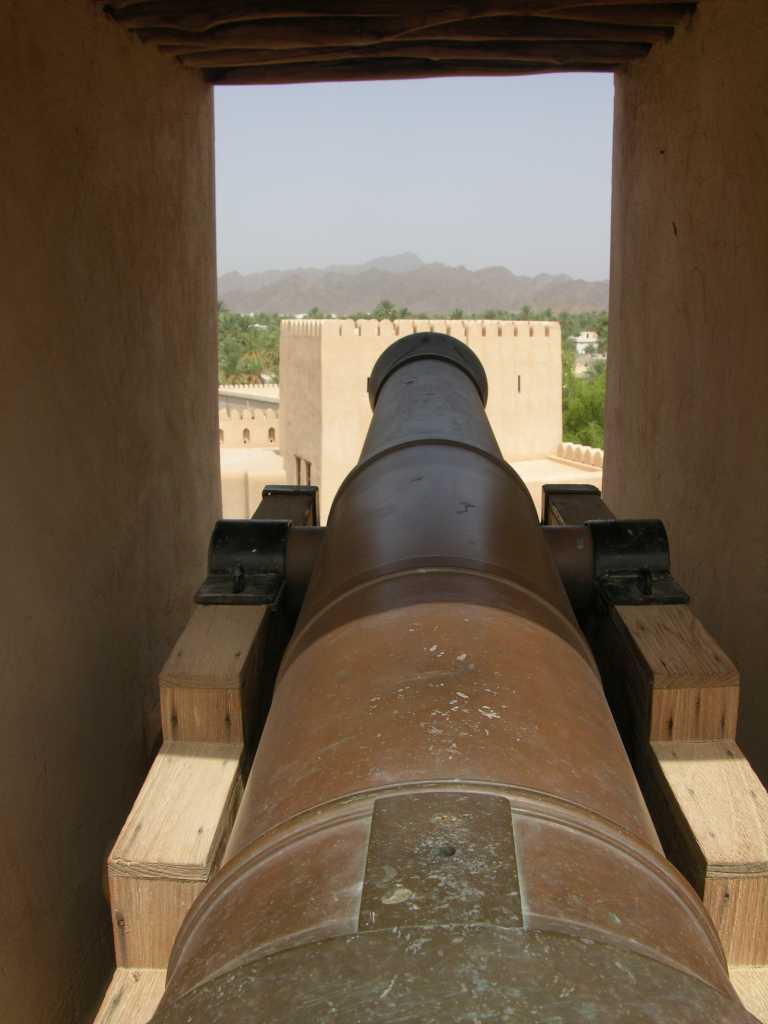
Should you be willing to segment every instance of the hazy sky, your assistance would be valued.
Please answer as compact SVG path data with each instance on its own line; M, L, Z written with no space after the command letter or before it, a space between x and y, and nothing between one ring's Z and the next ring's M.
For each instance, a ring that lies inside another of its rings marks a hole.
M610 174L613 84L610 74L574 74L503 78L475 78L216 89L216 160L219 269L246 271L359 262L408 250L424 259L471 267L505 265L518 274L563 273L594 280L608 275L609 258Z

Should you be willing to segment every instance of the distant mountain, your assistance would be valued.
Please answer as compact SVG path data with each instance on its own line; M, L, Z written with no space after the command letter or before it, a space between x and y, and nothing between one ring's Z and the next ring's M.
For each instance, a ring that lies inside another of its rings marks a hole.
M472 314L491 309L516 310L526 305L536 309L550 308L555 312L580 312L608 309L608 281L591 282L560 275L541 274L534 277L517 276L504 266L489 267L474 271L439 263L425 263L413 252L375 259L362 264L261 272L243 275L235 271L219 277L219 297L233 312L304 313L315 307L325 312L342 315L371 310L384 298L417 313L448 313L457 308Z

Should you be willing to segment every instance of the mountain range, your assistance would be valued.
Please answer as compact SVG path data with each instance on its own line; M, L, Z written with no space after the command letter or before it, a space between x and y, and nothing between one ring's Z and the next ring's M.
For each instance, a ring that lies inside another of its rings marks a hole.
M535 310L550 308L555 312L582 312L608 309L608 282L575 279L567 275L540 274L534 277L518 276L502 265L473 270L460 266L424 262L415 253L403 253L354 265L334 265L323 268L301 268L242 274L236 271L222 275L218 281L219 298L232 312L260 312L290 315L305 313L314 308L341 316L363 311L371 312L382 299L406 307L414 313L448 314L457 308L471 315L492 310L516 311L526 305Z

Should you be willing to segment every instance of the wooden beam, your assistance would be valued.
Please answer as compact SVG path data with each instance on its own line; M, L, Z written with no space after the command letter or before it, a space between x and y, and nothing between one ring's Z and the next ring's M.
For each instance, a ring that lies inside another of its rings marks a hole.
M253 738L250 732L260 725L253 713L263 687L262 667L269 630L270 613L265 606L195 605L188 623L171 652L159 676L162 729L165 740L197 742L245 742L250 746Z
M355 49L302 50L297 51L241 49L187 54L179 58L185 66L209 68L253 67L358 61L366 63L388 59L420 60L437 62L470 61L495 63L508 62L536 62L560 66L578 61L613 65L641 58L649 51L649 43L519 43L487 44L395 43Z
M729 964L768 964L768 795L743 754L733 741L710 742L652 743L652 767L653 785L649 792L649 805L668 856L699 893L719 933Z
M164 991L166 971L161 969L117 968L93 1024L148 1024L156 1009Z
M403 38L467 41L479 42L506 39L551 40L608 40L616 42L652 42L671 38L673 31L669 26L653 24L652 20L641 24L611 24L599 20L579 19L568 16L564 19L540 17L481 18L447 23L411 31Z
M623 65L577 61L559 65L535 61L514 63L510 62L446 61L437 63L432 61L383 60L373 62L359 61L338 64L312 63L278 65L271 67L254 67L230 69L210 68L205 75L212 84L229 85L271 84L413 79L456 76L512 76L563 71L584 72L611 72L619 70Z
M165 743L158 755L111 852L107 865L117 965L123 967L165 968L179 926L198 894L218 867L232 825L242 789L240 774L241 745Z
M326 40L327 44L394 38L406 32L452 24L468 26L475 22L529 18L552 21L571 20L620 26L671 27L696 10L695 2L628 4L621 7L609 4L582 4L570 7L542 9L542 5L506 11L476 9L472 14L464 15L452 8L407 10L398 15L390 8L382 16L337 15L322 17L303 16L291 17L287 11L269 13L248 4L230 3L218 9L192 4L181 6L152 3L132 4L124 8L108 7L111 16L125 27L131 29L188 31L197 34L206 34L224 26L247 25L256 26L265 33L265 45L274 45L273 40L286 39L286 45L310 45L312 39Z
M565 19L571 18L616 25L652 25L673 28L685 18L694 14L697 7L696 2L682 2L678 3L643 3L618 6L606 3L596 5L588 4L572 7L557 13L559 17Z
M632 736L625 738L631 748L641 751L646 741L734 739L739 699L739 674L735 667L695 616L688 605L626 606L613 608L598 646L602 655L609 646L613 649L609 659L615 677L619 676L626 708L632 715Z
M575 40L626 42L651 42L669 38L673 32L669 27L646 25L613 25L602 22L534 17L502 18L484 18L435 24L429 19L354 19L339 21L334 19L280 20L259 23L247 22L216 27L204 32L184 30L181 25L161 27L151 25L139 26L141 38L174 52L173 47L188 49L243 48L291 50L350 45L363 47L396 40L420 41L489 42L504 40L528 40L532 41Z
M729 969L730 979L743 1004L755 1017L762 1024L768 1024L768 967L742 966L734 966Z
M200 25L209 26L234 21L256 21L291 18L305 19L328 18L360 18L410 16L414 14L413 4L402 0L320 0L316 3L306 0L274 0L270 3L249 0L195 0L95 0L120 20L147 16L159 19L198 18ZM501 17L512 15L566 16L564 12L611 8L677 9L695 7L695 2L681 3L664 0L646 0L640 4L625 0L601 0L591 3L580 0L493 0L459 3L442 2L438 0L420 0L418 14L452 21L483 17Z

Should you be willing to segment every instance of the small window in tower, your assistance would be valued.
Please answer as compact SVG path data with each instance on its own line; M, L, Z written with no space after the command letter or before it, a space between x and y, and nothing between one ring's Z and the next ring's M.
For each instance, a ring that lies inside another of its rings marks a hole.
M297 485L301 485L301 459L299 456L295 456L296 482Z
M521 393L521 375L517 375L517 389L518 393Z
M311 463L305 460L306 484L308 487L311 483Z
M275 429L271 426L268 430L268 444L274 444L276 435Z
M250 442L250 431L248 428L244 428L242 433L243 443L244 445L248 445Z
M224 430L220 428L219 431L219 439L220 445L223 445L224 441Z

